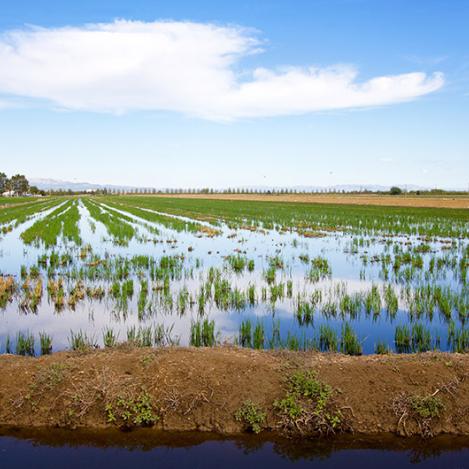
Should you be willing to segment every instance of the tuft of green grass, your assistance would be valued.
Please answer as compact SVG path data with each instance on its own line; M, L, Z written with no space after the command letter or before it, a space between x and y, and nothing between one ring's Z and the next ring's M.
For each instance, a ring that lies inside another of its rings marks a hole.
M39 334L40 342L41 354L43 355L47 355L51 353L52 351L52 337L45 332L40 332Z
M235 419L243 424L247 430L257 434L261 432L265 424L266 417L266 413L261 410L261 408L250 400L246 400L236 412L235 415Z
M27 333L18 332L16 340L16 354L26 356L34 356L35 354L34 346L35 342L33 334L26 332Z

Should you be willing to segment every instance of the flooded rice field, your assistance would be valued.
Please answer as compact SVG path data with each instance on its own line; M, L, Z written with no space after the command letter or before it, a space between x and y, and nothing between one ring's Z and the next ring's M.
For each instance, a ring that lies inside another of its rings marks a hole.
M468 211L445 209L401 209L382 207L315 206L310 204L200 200L129 196L85 197L77 198L51 198L0 209L0 353L43 354L66 349L113 346L126 341L143 346L187 345L206 346L227 343L256 348L337 351L353 355L361 354L436 350L466 352L469 348L467 267L469 262Z

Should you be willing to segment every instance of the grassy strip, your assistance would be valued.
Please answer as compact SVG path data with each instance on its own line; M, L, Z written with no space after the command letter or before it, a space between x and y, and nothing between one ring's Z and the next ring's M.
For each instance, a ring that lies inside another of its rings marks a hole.
M127 212L138 217L153 223L159 224L169 229L180 232L185 231L196 232L203 231L203 226L195 222L189 222L152 212L149 212L131 204L130 205L128 199L122 204L116 204L114 199L106 199L106 204Z
M61 199L54 198L39 202L34 202L27 204L0 209L0 225L4 225L13 222L18 226L26 221L30 217L44 210L46 210L62 202Z
M57 239L63 231L66 238L80 244L81 242L79 235L78 227L79 213L75 202L69 200L63 205L59 207L43 219L39 220L20 235L24 243L29 244L42 242L47 247L53 246L57 244Z
M106 228L110 236L117 242L121 244L125 244L135 236L135 229L128 223L124 219L124 217L116 212L111 213L110 211L103 209L93 201L93 202L88 199L84 198L83 202L93 219L102 223Z
M469 211L460 209L393 207L328 204L310 204L287 202L223 200L127 196L121 196L111 199L116 202L193 218L215 222L220 219L236 228L245 225L262 226L267 229L277 227L284 229L342 231L359 234L382 234L435 236L465 238L469 237Z
M42 196L41 198L34 197L4 197L0 196L0 206L14 206L22 204L27 204L41 201L43 200Z

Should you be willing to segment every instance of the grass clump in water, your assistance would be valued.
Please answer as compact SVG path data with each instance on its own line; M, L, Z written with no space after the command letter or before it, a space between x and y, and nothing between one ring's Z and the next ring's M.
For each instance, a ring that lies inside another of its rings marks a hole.
M35 356L34 345L35 341L33 335L28 332L26 333L19 332L17 335L16 348L16 354L24 356Z
M71 331L70 333L69 340L70 348L74 351L78 351L82 352L97 348L99 348L93 336L89 336L81 330L77 332Z
M329 351L336 352L338 348L338 341L337 334L329 325L322 324L320 327L319 342L319 346L321 351Z
M341 348L343 353L350 355L362 355L362 347L360 342L356 334L353 330L349 323L345 323L342 329Z
M51 353L52 351L52 337L45 332L40 332L39 334L40 342L41 354L43 355L47 355Z
M202 321L196 321L191 324L190 346L200 347L204 346L206 347L210 347L214 346L216 342L215 335L215 322L205 319Z

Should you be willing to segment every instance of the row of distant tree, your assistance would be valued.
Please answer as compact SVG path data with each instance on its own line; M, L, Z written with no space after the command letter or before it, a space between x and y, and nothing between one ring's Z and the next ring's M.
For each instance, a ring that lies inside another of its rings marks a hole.
M351 191L329 189L299 190L291 188L279 189L231 188L222 189L204 188L167 188L163 189L149 188L130 188L126 189L116 188L103 188L90 191L73 191L70 189L57 189L48 192L58 195L85 194L90 193L108 195L131 195L154 194L257 194L277 195L292 194L386 194L397 195L405 193L411 195L420 195L429 194L434 195L450 193L453 194L465 194L465 192L448 192L442 189L420 190L408 191L397 186L392 186L389 191L371 191L366 189Z
M32 194L36 194L43 193L38 188L34 186L30 186L29 182L25 176L20 174L13 175L9 178L4 172L0 172L0 195L6 192L12 192L16 195Z

